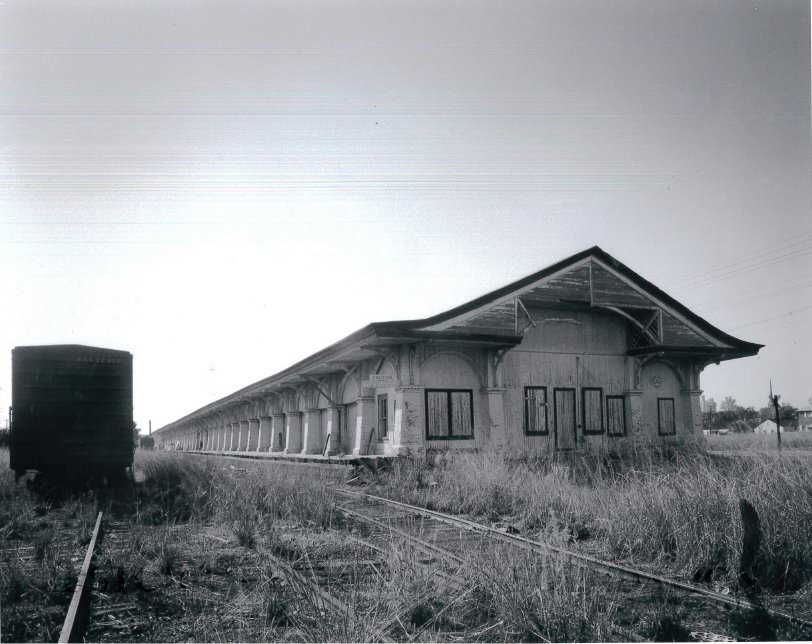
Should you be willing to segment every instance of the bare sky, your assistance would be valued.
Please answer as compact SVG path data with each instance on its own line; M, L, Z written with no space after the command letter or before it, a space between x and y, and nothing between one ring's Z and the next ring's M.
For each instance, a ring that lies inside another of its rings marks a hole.
M371 321L424 317L445 310L596 243L723 330L766 347L759 356L710 367L702 374L705 395L764 406L770 377L785 400L800 406L812 395L812 198L810 154L810 5L800 1L422 1L47 2L0 0L0 356L0 418L10 402L10 348L20 344L82 343L132 351L135 358L135 418L143 429L152 418L154 428L297 361Z

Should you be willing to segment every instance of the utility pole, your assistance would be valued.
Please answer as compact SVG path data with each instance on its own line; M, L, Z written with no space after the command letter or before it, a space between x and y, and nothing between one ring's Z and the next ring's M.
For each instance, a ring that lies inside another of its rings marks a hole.
M779 454L781 451L781 432L780 427L779 404L780 395L773 395L771 378L770 380L770 392L769 399L774 408L775 414L775 418L777 434L777 439Z

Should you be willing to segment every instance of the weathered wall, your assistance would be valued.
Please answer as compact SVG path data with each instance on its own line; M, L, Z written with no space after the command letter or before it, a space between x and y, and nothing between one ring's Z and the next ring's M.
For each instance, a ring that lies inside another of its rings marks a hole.
M421 388L426 389L456 389L471 390L473 394L474 435L472 439L439 440L433 439L427 442L427 448L432 449L485 447L489 440L489 420L486 397L482 393L483 384L480 363L482 359L481 352L477 350L456 350L452 352L444 351L430 355L420 366L419 382ZM425 392L421 398L420 414L425 435Z
M623 395L625 384L626 321L612 314L594 311L571 311L547 309L530 309L537 326L528 329L521 344L508 352L504 359L506 447L509 453L544 454L554 449L555 443L556 420L553 405L554 389L559 388L575 388L577 448L598 448L615 439L607 437L605 427L602 435L584 435L582 424L582 387L601 387L604 410L606 395ZM548 435L525 435L525 415L524 390L525 386L542 386L547 388L548 403L547 414Z

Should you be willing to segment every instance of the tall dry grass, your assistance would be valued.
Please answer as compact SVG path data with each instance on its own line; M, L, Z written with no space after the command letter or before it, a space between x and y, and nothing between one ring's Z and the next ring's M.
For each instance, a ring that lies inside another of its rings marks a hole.
M438 576L421 564L421 555L394 535L380 566L369 568L370 550L353 546L343 536L343 527L332 511L333 495L330 484L313 478L311 472L294 473L286 469L277 476L255 475L250 467L238 468L186 455L149 455L142 465L146 478L141 505L142 516L169 522L197 522L222 525L231 530L231 543L250 551L262 562L265 551L300 561L346 561L348 570L337 591L351 609L347 614L327 610L311 586L282 572L267 560L255 586L247 587L236 580L225 594L233 599L218 606L218 623L207 620L205 613L211 606L202 606L193 637L254 640L337 641L378 641L388 639L419 641L600 641L619 638L612 624L615 606L604 585L591 583L588 574L528 555L507 552L497 546L466 561L448 577ZM204 572L218 566L209 553L197 568ZM490 503L501 503L498 491L490 496ZM158 508L152 515L147 510L148 505ZM212 629L203 636L203 624Z
M740 450L777 451L778 447L777 436L773 434L757 434L749 432L723 434L711 434L705 437L708 449L725 451L730 450ZM782 450L793 450L812 451L812 431L802 431L788 432L782 428L781 437L781 444Z
M585 472L552 463L525 463L486 453L448 455L438 466L426 461L398 461L392 473L377 476L372 489L382 495L446 512L469 514L495 521L507 521L517 525L523 532L577 547L587 547L611 558L668 569L672 574L708 576L735 588L742 545L742 527L738 500L747 499L758 512L762 531L761 550L753 569L763 589L776 592L795 591L812 580L812 461L792 455L713 459L693 451L664 460L634 465L619 472L602 464Z
M221 521L231 525L247 539L251 530L270 526L275 520L296 520L304 525L326 530L333 520L332 507L335 492L328 482L310 477L307 472L291 472L286 470L269 476L250 467L243 468L192 455L150 453L146 452L138 455L138 464L146 477L137 494L138 512L143 521L157 523L189 522L202 523Z

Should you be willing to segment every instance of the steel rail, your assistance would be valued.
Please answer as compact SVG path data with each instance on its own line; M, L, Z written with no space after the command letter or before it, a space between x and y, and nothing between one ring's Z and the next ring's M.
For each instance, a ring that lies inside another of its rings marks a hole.
M576 552L550 544L500 532L494 528L462 518L377 496L335 487L336 492L345 496L366 498L371 500L407 510L415 514L431 517L443 522L487 535L499 540L529 551L544 554L552 553L577 565L597 568L607 573L622 576L636 580L643 580L678 589L712 600L719 604L740 608L763 611L772 616L781 618L812 629L812 621L807 620L784 612L756 605L749 601L724 595L682 582L619 564L610 562L588 555Z
M389 530L413 544L418 550L430 555L437 555L451 562L461 565L466 564L464 559L440 546L432 544L425 540L389 525L378 519L363 514L335 503L335 508L351 517L369 524ZM629 641L640 642L644 640L629 630L615 625L614 629L617 634ZM435 568L431 568L433 573L459 589L463 589L460 581L445 573ZM353 541L360 543L381 552L387 552L382 548L358 537L350 536Z
M410 542L420 550L427 554L440 556L460 565L465 562L462 558L446 550L408 533L385 523L378 519L364 515L355 511L340 505L335 505L336 509L345 514L358 520L380 527L389 531Z
M329 608L332 612L342 613L354 617L354 613L350 607L339 599L323 589L316 581L307 577L298 571L286 561L268 552L264 554L286 573L312 589L317 593L324 607Z
M89 581L91 572L91 564L97 542L101 535L103 512L99 512L88 548L58 641L61 644L77 641L81 641L81 631L86 625L88 614L88 608L87 593L90 589Z
M322 607L328 608L332 612L345 615L354 621L357 621L357 617L352 607L342 601L321 587L315 579L310 579L295 569L291 564L279 557L267 551L265 555L287 574L306 586L310 587L318 596L322 603ZM384 637L383 631L379 631L376 635L378 640L387 643L394 641ZM312 574L312 566L310 569Z

